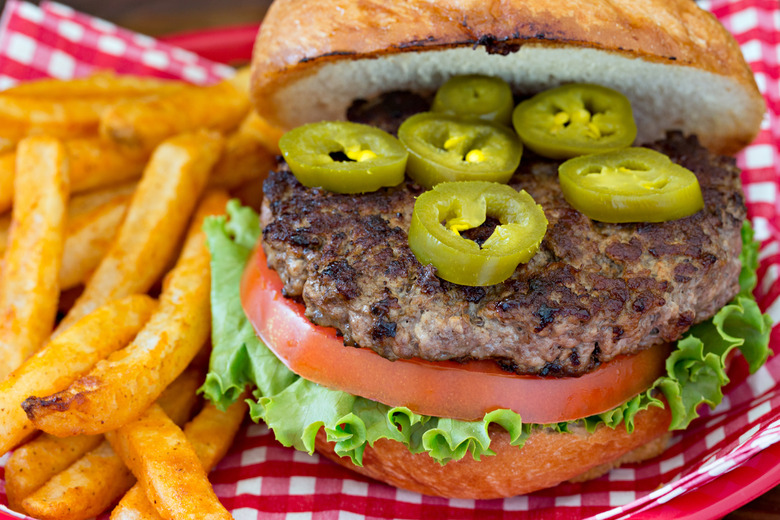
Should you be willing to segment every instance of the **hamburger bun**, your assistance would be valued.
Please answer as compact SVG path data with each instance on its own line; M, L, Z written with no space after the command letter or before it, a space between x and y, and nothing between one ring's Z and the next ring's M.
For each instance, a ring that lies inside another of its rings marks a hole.
M458 2L451 0L416 2L277 0L270 8L257 39L253 60L252 94L258 111L272 123L286 129L318 120L342 120L351 101L398 89L432 92L454 74L484 74L503 77L520 94L536 92L571 82L597 83L619 90L630 99L639 131L637 141L643 143L663 138L667 130L678 129L697 136L714 153L733 154L751 142L757 133L766 106L736 41L718 21L690 0L606 0L549 2L540 0L519 0Z

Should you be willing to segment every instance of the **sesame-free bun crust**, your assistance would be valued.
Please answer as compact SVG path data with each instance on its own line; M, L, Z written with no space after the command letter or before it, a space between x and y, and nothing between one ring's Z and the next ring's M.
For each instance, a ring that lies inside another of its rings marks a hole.
M765 105L736 42L716 19L689 0L565 0L429 0L413 2L390 2L383 0L276 0L269 10L257 39L253 61L253 97L259 112L272 123L286 129L317 120L344 119L346 110L354 99L371 97L381 92L400 89L432 92L452 75L478 73L504 77L519 94L529 94L573 81L602 84L623 92L631 100L639 128L639 143L662 138L667 130L678 129L697 134L704 145L718 153L734 153L749 143L758 131Z
M569 433L558 433L546 430L534 431L521 449L510 445L508 433L500 427L490 425L491 447L497 455L483 457L477 462L468 454L462 459L442 466L425 453L412 454L402 443L385 439L365 448L362 467L354 466L348 458L342 458L335 454L332 443L328 443L321 429L316 439L316 450L334 462L365 475L401 488L429 495L457 498L486 499L515 496L551 487L568 480L585 480L598 477L620 464L638 462L651 458L663 452L667 444L670 415L668 408L653 407L636 415L634 432L629 434L622 425L614 430L602 425L592 435L581 428Z

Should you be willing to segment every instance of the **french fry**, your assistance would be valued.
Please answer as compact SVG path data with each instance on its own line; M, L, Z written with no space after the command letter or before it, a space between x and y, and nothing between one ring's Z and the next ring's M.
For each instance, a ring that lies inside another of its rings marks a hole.
M202 385L204 378L204 372L196 368L189 367L176 378L159 396L157 403L174 423L180 426L185 424L190 419L193 410L198 401L197 392L198 388Z
M136 483L122 498L112 511L110 516L110 520L161 520L162 518L156 509L152 505L147 497L144 489L140 484Z
M55 321L59 289L58 280L63 248L66 211L69 191L64 149L57 139L45 137L27 138L20 143L16 169L14 206L9 242L3 258L3 275L0 290L0 381L44 344L51 332Z
M107 301L135 293L145 293L155 283L172 260L189 218L206 182L207 177L221 150L222 140L218 135L204 132L176 136L162 144L154 153L133 197L122 225L110 249L86 284L84 292L57 328L54 334L59 334L80 318Z
M59 277L60 286L62 290L70 289L86 281L105 256L124 218L132 195L119 196L88 212L80 215L68 221L67 234Z
M254 132L256 137L272 154L277 155L281 154L278 144L279 140L284 133L281 129L272 125L266 120L260 116L255 112L249 123L250 128Z
M133 194L138 184L130 182L75 195L69 198L68 204L66 220L69 224L85 215L97 211L101 211L101 207L107 204L113 204L118 200L128 200ZM7 246L6 241L10 233L11 215L8 214L4 215L0 215L0 254L4 253Z
M97 134L101 113L108 108L125 100L153 95L171 95L191 87L181 82L117 75L103 73L87 78L68 81L48 80L26 83L0 93L0 137L12 142L31 135L46 135L62 138L86 137Z
M65 144L70 164L72 191L78 193L102 187L114 185L141 177L149 157L149 151L136 148L121 146L111 141L97 137L67 140Z
M117 75L109 71L101 71L88 77L69 80L44 79L22 83L3 91L3 95L10 96L23 96L50 99L83 98L108 98L117 100L127 98L174 92L187 86L187 84L179 81L127 75Z
M10 234L10 229L11 219L9 214L4 216L0 216L0 256L3 256L7 248ZM0 262L0 273L1 271L2 265Z
M121 225L134 189L135 184L126 184L74 197L69 202L65 241L59 277L60 290L64 291L84 283L106 254L117 231ZM6 248L10 225L10 216L0 216L0 255L4 254ZM60 298L62 304L62 294Z
M234 76L228 79L235 87L239 91L248 97L251 84L251 66L248 65L237 68Z
M98 446L84 455L74 463L54 476L37 489L23 498L21 505L23 511L41 520L84 520L92 517L105 510L134 485L135 479L122 461L104 439ZM174 423L180 425L187 421L197 400L196 392L203 379L203 374L199 370L187 369L159 396L158 404Z
M267 150L263 141L254 127L255 121L258 116L253 112L246 117L238 129L227 137L222 155L216 164L209 179L209 186L232 189L256 178L264 178L275 165L275 156Z
M184 427L184 432L201 462L204 469L209 472L219 463L226 454L230 447L234 438L246 416L248 406L243 395L223 413L212 403L207 403L198 415Z
M125 347L145 324L157 306L154 300L144 295L136 295L112 302L82 319L67 332L52 340L41 350L27 360L5 380L0 383L0 454L7 452L32 432L33 428L20 405L28 396L36 394L44 395L64 389L78 377L86 373L99 361L118 349Z
M85 454L99 445L103 440L103 436L97 435L59 438L46 434L42 434L13 451L5 466L5 474L6 492L10 509L20 512L24 511L21 504L22 500L41 487L50 479L67 468Z
M148 152L140 149L121 146L110 141L94 137L63 141L68 159L71 193L79 193L115 185L140 178L149 157ZM16 153L12 151L0 156L0 214L8 210L12 206L14 176Z
M74 195L70 198L68 206L68 223L86 214L99 209L102 205L112 203L117 199L124 199L129 196L132 196L138 184L134 182L119 184L104 188Z
M53 477L41 487L22 500L21 507L23 512L40 520L88 519L95 516L112 503L105 504L103 499L107 496L120 496L132 487L136 479L105 440L66 469Z
M190 443L206 473L210 472L225 455L229 448L246 415L247 405L243 397L231 405L224 413L211 403L207 403L202 410L184 429L184 434ZM111 520L160 519L159 514L149 501L143 488L139 483L130 489L111 513Z
M8 210L12 207L14 191L13 187L14 183L14 176L16 160L16 154L13 150L0 155L0 215Z
M101 135L110 138L119 143L151 150L161 142L173 135L204 128L226 132L237 127L250 108L247 95L239 90L228 80L209 87L193 87L168 95L133 100L115 105L103 113L100 127Z
M46 135L59 138L87 137L96 134L99 128L100 116L102 112L116 103L116 99L104 98L76 98L56 100L22 96L10 96L0 93L0 137L12 141L18 141L30 135Z
M213 192L204 198L194 218L179 260L164 282L158 310L130 345L97 365L90 373L73 383L64 391L43 398L31 397L24 401L23 406L29 417L39 429L58 436L103 433L118 428L140 416L155 400L166 386L182 372L208 338L210 314L209 302L210 284L209 256L201 226L204 218L208 215L223 213L228 197L225 192Z
M17 141L4 138L0 137L0 154L8 153L14 151L18 143Z
M153 405L137 420L105 435L111 445L132 471L145 491L147 496L164 518L173 519L231 519L231 516L217 498L198 457L184 434L165 414L159 406Z

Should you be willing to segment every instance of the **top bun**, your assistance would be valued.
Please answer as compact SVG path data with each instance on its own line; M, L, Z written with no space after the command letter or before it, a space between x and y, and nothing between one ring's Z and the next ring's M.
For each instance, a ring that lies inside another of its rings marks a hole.
M598 83L619 90L631 100L641 143L662 138L667 130L678 129L697 136L713 152L731 154L746 146L757 134L764 111L764 101L735 40L715 18L690 0L429 0L394 2L383 0L276 0L269 10L255 45L253 63L253 97L259 112L272 123L286 129L317 120L343 120L352 100L400 89L431 93L452 75L483 74L504 77L518 94L529 94L570 82Z

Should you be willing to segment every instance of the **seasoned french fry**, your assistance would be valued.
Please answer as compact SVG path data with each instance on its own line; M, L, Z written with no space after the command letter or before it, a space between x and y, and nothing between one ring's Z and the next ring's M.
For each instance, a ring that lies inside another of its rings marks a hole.
M36 394L45 395L65 388L78 377L86 373L100 360L129 343L148 320L157 306L154 300L144 295L136 295L112 302L83 318L67 332L49 342L44 348L28 359L4 381L0 383L0 454L7 452L32 432L33 428L20 405L28 396Z
M116 99L104 98L76 98L56 100L23 96L9 96L0 93L0 137L12 141L18 141L30 135L46 135L59 138L85 137L96 134L99 128L100 114L105 110L116 103Z
M58 277L63 249L66 211L69 191L64 149L57 139L45 137L27 138L20 143L16 169L14 206L9 243L3 259L3 276L0 288L0 381L45 343L54 325L59 293Z
M149 153L140 149L121 146L110 141L94 137L63 141L68 159L71 193L79 193L104 187L117 185L140 177L149 157ZM0 155L0 214L7 210L12 206L13 190L13 183L16 155L14 151Z
M137 99L114 105L103 113L100 130L102 135L125 145L137 146L150 150L172 135L204 128L226 132L238 126L249 109L249 100L246 94L240 91L229 81L225 81L209 87L193 87L168 95Z
M23 512L21 501L41 487L54 476L65 470L85 454L98 446L104 439L102 435L80 436L59 438L44 433L13 451L5 467L5 474L6 492L9 505L14 511Z
M228 80L241 92L248 97L251 84L251 66L247 65L237 69L235 75Z
M197 391L203 382L205 376L204 372L196 368L188 367L167 387L163 391L157 400L157 403L174 423L180 426L185 424L190 419L193 410L198 400Z
M209 186L233 189L253 179L264 178L275 165L275 156L266 149L265 145L254 128L254 122L257 117L254 112L245 118L240 127L226 138L225 145L222 155L215 166L209 179Z
M98 133L101 113L106 109L125 100L153 95L171 95L191 87L181 82L109 74L103 73L87 78L68 81L48 80L26 83L0 93L0 136L9 141L17 141L29 135L48 135L61 138L87 137Z
M209 472L220 462L229 449L236 434L245 418L248 406L244 396L239 399L225 411L221 411L212 403L207 403L198 415L184 427L184 432L201 462L204 469Z
M179 260L164 282L158 310L130 345L98 365L88 374L70 385L66 390L45 398L28 398L23 404L25 411L38 428L59 436L102 433L115 429L139 417L169 383L182 372L208 338L210 313L209 305L210 279L209 256L201 226L204 216L223 213L228 197L225 192L215 192L205 197L194 218Z
M117 231L121 225L134 189L135 184L126 184L74 197L69 204L65 243L59 277L60 289L64 291L85 282L106 254ZM0 255L4 254L6 248L10 225L10 216L0 216Z
M247 405L243 397L231 405L224 413L209 402L203 409L184 429L184 434L190 443L206 473L210 472L226 454L242 422L246 415ZM137 484L128 491L111 513L111 520L120 520L159 519L159 514L149 501L141 485Z
M138 184L134 182L130 182L74 195L70 198L68 206L68 223L86 214L99 209L102 205L112 203L117 199L122 199L133 195Z
M133 485L135 478L105 440L73 464L54 476L38 489L24 497L22 501L22 510L40 520L84 520L92 517L105 510ZM187 369L159 396L158 404L174 423L180 425L187 421L197 400L196 392L203 379L203 374L199 370Z
M152 505L147 497L144 489L140 484L136 483L122 498L114 508L111 513L110 520L163 520L158 512Z
M149 157L149 152L138 148L127 147L116 144L112 141L95 137L82 138L65 141L70 167L72 191L77 193L102 187L114 185L141 177Z
M107 97L111 99L120 99L172 92L186 87L187 84L179 81L127 75L117 75L109 71L102 71L88 77L69 80L44 79L22 83L3 91L3 95L58 99L73 98L86 98Z
M184 434L165 414L159 406L154 405L136 420L105 436L136 477L149 498L164 518L173 519L232 519L231 515L218 500L197 455Z
M281 154L278 144L279 140L284 132L280 129L272 125L255 112L247 122L248 130L252 131L257 139L263 144L265 148L275 155Z
M14 176L16 160L16 154L13 150L0 155L0 215L8 210L12 207L14 191L13 187L14 183Z
M77 229L72 225L86 214L103 211L102 207L106 205L115 205L117 200L128 201L136 189L136 183L126 183L73 196L68 200L67 215L67 234L72 229ZM4 253L7 246L7 240L10 232L11 214L0 215L0 255Z
M110 249L86 284L84 292L69 313L60 323L54 334L58 334L103 303L132 293L145 293L159 278L171 261L191 213L205 185L208 174L220 154L222 142L218 135L206 131L174 137L160 146L155 152L134 195L122 225Z
M60 286L62 290L70 289L86 281L105 256L123 220L132 195L119 196L92 210L68 221L67 234L59 277Z
M107 496L120 496L132 487L136 479L105 440L66 469L53 477L41 487L22 500L21 505L22 511L40 520L50 520L85 519L94 517L112 503L105 504L103 498Z
M18 143L17 141L4 138L0 137L0 154L5 154L14 151Z
M10 229L11 219L9 214L4 216L0 216L0 256L4 255L5 251L7 247L10 234ZM0 272L2 265L0 262Z

